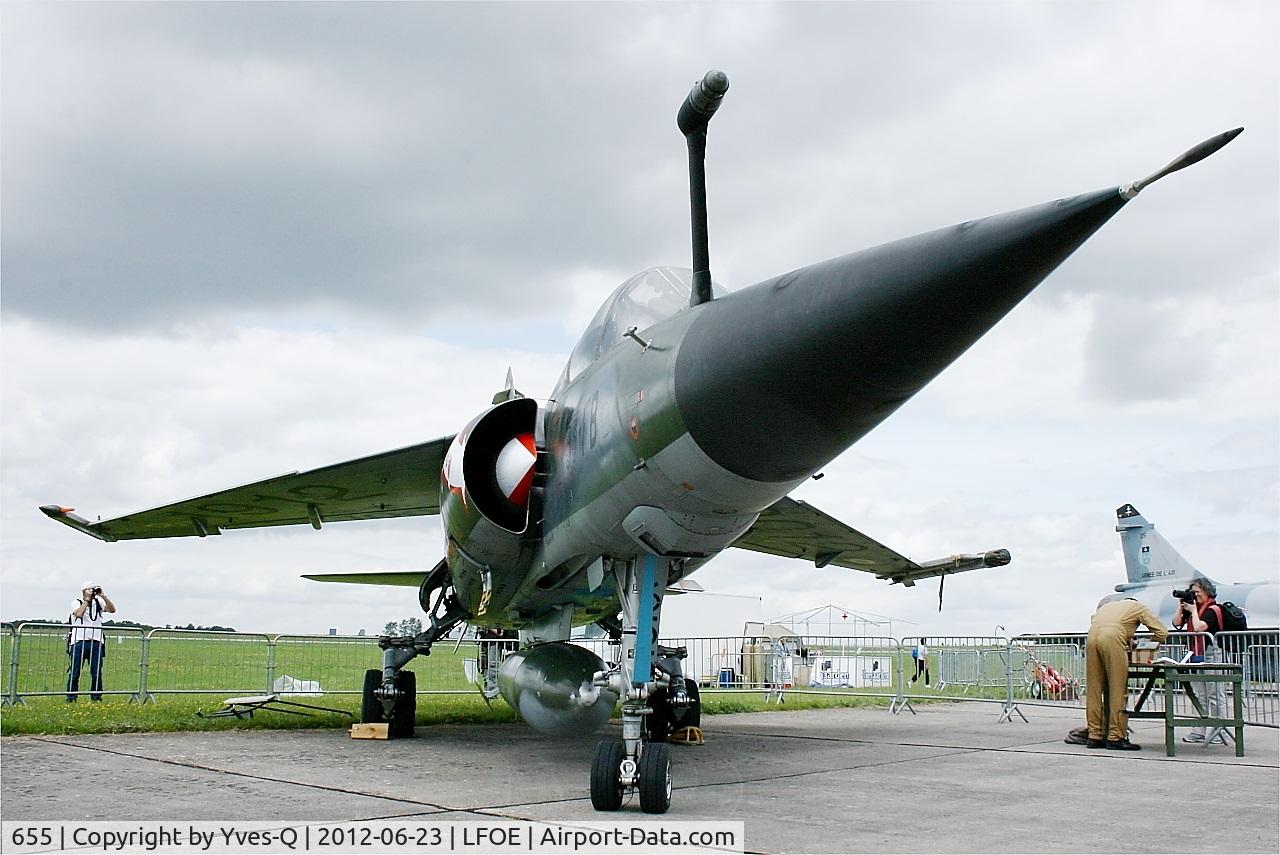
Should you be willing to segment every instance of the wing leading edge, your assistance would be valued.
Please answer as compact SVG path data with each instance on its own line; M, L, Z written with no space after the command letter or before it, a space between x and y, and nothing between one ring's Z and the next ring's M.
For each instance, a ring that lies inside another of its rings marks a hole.
M880 579L909 586L922 579L989 567L1003 566L1010 562L1009 551L1001 549L970 555L958 555L917 563L806 503L785 497L761 513L757 521L733 546L758 552L813 561L816 567L831 565L873 573Z
M314 574L303 574L301 578L322 582L390 586L420 587L429 571L411 570L409 571L370 571L346 573ZM705 591L701 584L691 579L685 578L669 585L666 590L667 594L700 593Z
M40 507L49 517L103 541L153 538L218 535L225 529L309 524L318 529L323 523L436 514L439 510L439 475L444 455L454 437L450 436L303 472L294 472L202 496L94 523L57 504Z

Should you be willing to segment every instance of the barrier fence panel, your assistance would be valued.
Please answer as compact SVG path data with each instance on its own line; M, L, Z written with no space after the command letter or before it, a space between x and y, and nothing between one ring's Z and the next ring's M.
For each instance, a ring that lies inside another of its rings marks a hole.
M373 636L280 635L272 639L271 690L277 693L359 694L362 690L365 671L382 669L382 652ZM459 641L446 639L434 645L430 655L416 657L403 669L415 673L416 694L471 692L476 690L473 679L469 676L479 655L479 643L474 640Z
M1064 634L1060 635L1021 635L1011 641L1012 702L1019 706L1085 707L1087 689L1086 634ZM1201 634L1172 632L1158 650L1159 657L1181 661L1189 655L1194 645L1192 639L1208 640L1209 636ZM1195 716L1194 706L1180 687L1175 693L1175 710L1179 716ZM1144 712L1164 711L1165 695L1161 687L1150 693L1143 706ZM1128 686L1127 708L1132 710L1145 687L1132 680ZM1150 633L1139 633L1135 638L1140 641L1150 640ZM1224 702L1229 705L1231 701L1229 691Z
M66 695L72 663L67 641L71 625L39 622L25 622L17 626L11 641L9 672L9 699L16 704L22 697ZM103 627L104 653L102 664L103 695L138 698L143 644L143 631L137 628L125 627ZM89 695L92 683L89 662L84 660L81 665L77 696Z
M801 641L800 655L792 672L792 684L795 691L803 693L851 693L871 697L900 697L904 678L903 651L899 640L889 637L868 636L850 637L824 636L806 636Z
M1280 629L1218 633L1217 639L1225 662L1242 665L1244 681L1244 719L1246 724L1269 727L1280 727Z
M468 640L461 643L445 641L435 644L429 657L418 657L409 664L417 673L417 689L419 693L445 693L474 692L478 690L468 675L469 667L466 662L479 662L481 644L494 644L494 642ZM513 643L503 643L503 649L514 649L517 645Z
M918 679L914 679L917 668L913 655L919 645L920 637L905 637L901 642L905 665L905 697L909 700L914 697L953 700L963 700L1008 703L1011 674L1011 652L1009 639L1001 637L968 637L937 636L925 638L925 666Z
M663 646L674 647L685 646L688 654L683 663L684 674L698 682L701 689L710 691L725 690L760 689L764 686L762 662L763 656L757 642L739 637L711 637L662 640Z
M278 635L271 639L272 658L269 680L272 693L306 695L360 693L363 687L364 672L368 669L381 669L381 652L374 637L362 636ZM416 687L420 691L424 688L420 677Z
M950 648L940 648L934 655L934 663L936 667L936 675L938 689L941 691L950 686L959 687L966 691L978 685L979 653L976 649Z
M17 704L18 700L15 692L16 672L18 664L18 647L16 643L16 628L12 623L4 622L1 626L3 631L0 635L0 665L3 669L3 683L0 687L0 701L5 705Z
M778 695L785 692L848 693L890 697L895 695L901 683L902 647L896 639L885 637L809 637L789 636L781 639L740 637L664 638L659 643L666 647L685 648L686 654L682 664L684 675L698 683L701 692L761 691ZM607 662L616 658L617 648L605 639L581 639L573 642L588 649Z
M1065 634L1061 635L1021 635L1011 640L1008 655L1010 678L1011 700L1019 705L1033 705L1083 707L1085 698L1085 634Z
M164 629L152 629L146 635L144 697L159 694L259 694L270 691L269 638L266 634Z

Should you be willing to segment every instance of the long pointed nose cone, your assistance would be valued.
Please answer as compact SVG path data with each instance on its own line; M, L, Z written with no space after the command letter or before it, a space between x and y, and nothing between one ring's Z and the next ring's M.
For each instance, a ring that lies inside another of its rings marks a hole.
M675 366L676 401L692 438L716 463L743 477L766 482L795 481L816 471L885 419L983 335L1126 203L1116 187L954 226L812 265L705 304L683 340Z

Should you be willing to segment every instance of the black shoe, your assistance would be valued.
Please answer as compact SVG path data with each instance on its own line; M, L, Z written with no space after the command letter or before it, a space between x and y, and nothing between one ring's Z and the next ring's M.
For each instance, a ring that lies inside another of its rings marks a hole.
M1108 740L1104 746L1110 750L1117 750L1132 751L1141 750L1141 746L1131 742L1127 738L1118 740Z
M1100 739L1087 738L1086 747L1092 749L1100 749L1109 747L1107 741Z
M77 699L73 697L67 697L64 702L67 703L74 703L78 700Z

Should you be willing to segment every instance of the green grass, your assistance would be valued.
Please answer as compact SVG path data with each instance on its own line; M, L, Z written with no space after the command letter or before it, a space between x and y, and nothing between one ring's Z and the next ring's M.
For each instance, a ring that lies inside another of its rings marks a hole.
M159 632L146 643L146 687L149 692L209 691L213 695L262 693L269 691L273 679L287 675L300 680L317 681L325 692L360 690L365 669L381 668L381 654L374 639L291 638L284 636L272 647L264 636ZM16 684L19 694L62 691L65 687L68 662L63 632L55 629L28 631L22 635ZM459 690L468 688L462 662L475 657L474 644L463 645L456 653L449 644L439 644L429 657L416 658L407 670L416 671L419 689ZM143 640L140 634L110 632L103 672L105 690L135 692L140 688ZM12 639L5 635L0 648L4 687L8 687ZM87 686L87 673L82 673L81 690Z
M161 697L154 703L139 705L118 697L109 697L97 704L84 697L72 705L61 698L27 698L23 704L4 708L0 716L0 733L7 736L20 734L59 735L107 733L201 731L243 729L346 729L355 718L332 713L322 713L307 717L260 710L250 719L223 718L211 719L199 717L198 712L210 713L222 707L221 699L207 696L174 695ZM489 708L478 695L419 697L417 721L419 725L455 723L515 722L517 716L503 701L497 700ZM337 709L347 709L358 716L360 700L355 696L313 698L315 703Z
M267 711L257 712L252 719L210 719L199 717L197 711L212 712L221 707L221 699L205 696L175 695L161 697L154 703L139 705L114 696L95 704L84 698L70 705L60 697L27 698L24 704L4 708L0 715L0 734L59 735L109 733L201 731L244 729L346 729L354 719L326 712L309 718ZM702 697L703 712L708 715L749 712L782 712L806 709L856 707L884 705L884 697L788 695L784 704L766 702L761 691L707 693ZM517 722L518 717L504 701L496 699L488 706L479 695L432 695L418 698L417 725L502 723ZM315 703L359 713L357 696L315 698Z
M705 693L700 697L704 714L711 715L752 712L784 712L811 709L883 706L889 701L883 697L848 695L831 695L827 696L813 695L786 694L784 703L780 704L764 701L762 691L754 691Z

